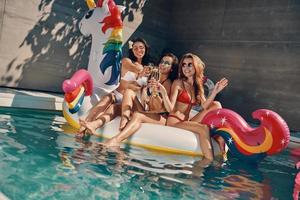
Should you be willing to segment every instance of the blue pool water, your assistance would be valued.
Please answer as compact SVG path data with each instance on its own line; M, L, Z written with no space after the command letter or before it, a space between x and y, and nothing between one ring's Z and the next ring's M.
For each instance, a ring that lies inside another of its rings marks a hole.
M190 164L195 160L200 159L187 156L166 154L148 151L141 148L131 147L124 147L123 151L119 153L106 151L97 143L100 139L94 138L85 142L76 140L73 134L74 130L64 123L64 120L59 113L32 110L0 109L0 192L11 199L99 199L291 199L294 185L294 178L297 171L294 167L295 162L287 150L278 155L267 158L257 165L251 165L232 159L228 165L222 165L221 161L217 160L206 170Z

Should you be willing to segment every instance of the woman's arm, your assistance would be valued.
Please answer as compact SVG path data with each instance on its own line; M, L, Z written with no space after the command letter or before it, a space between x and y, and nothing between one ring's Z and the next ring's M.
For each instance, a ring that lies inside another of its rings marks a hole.
M144 67L140 64L136 62L134 63L128 58L123 58L121 62L122 64L122 68L126 69L127 71L131 71L137 74L141 72L142 72L143 68Z
M175 80L172 85L171 90L171 94L170 99L167 92L163 85L162 86L159 82L159 91L161 92L163 99L164 105L167 111L170 112L174 109L176 102L180 87L180 81L176 80Z
M163 85L167 92L169 98L170 98L171 92L172 83L169 79L163 83Z
M226 78L222 78L221 80L216 83L214 88L211 94L202 105L201 105L204 110L208 109L210 105L214 100L217 94L225 88L228 84L228 80Z

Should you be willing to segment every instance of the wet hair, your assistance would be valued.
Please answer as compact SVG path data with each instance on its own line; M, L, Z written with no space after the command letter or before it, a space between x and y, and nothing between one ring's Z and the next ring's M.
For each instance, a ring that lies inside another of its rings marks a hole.
M196 55L191 53L186 53L188 54L184 54L181 59L179 65L179 79L184 80L188 79L187 78L183 73L182 68L183 61L184 59L189 58L193 60L193 65L195 69L195 73L194 77L195 81L193 86L195 91L195 95L197 99L197 100L201 105L206 100L204 92L203 82L204 76L204 71L205 65L203 61Z
M149 62L149 54L150 48L146 41L142 38L136 38L132 40L134 46L134 43L139 42L143 43L145 47L145 54L142 59L142 63L140 64L144 65L147 65ZM128 58L132 60L132 62L136 62L137 60L137 59L134 54L133 51L132 47L130 50L129 48L128 54Z
M172 59L171 67L171 71L168 76L168 80L169 78L172 82L178 78L178 58L172 53L166 53L162 55L159 61L159 62L161 61L163 57L171 57ZM159 63L158 64L159 66Z

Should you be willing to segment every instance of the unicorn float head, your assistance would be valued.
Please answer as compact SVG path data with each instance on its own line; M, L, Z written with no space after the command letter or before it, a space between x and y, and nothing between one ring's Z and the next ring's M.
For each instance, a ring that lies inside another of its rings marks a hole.
M98 0L97 4L92 0L86 0L89 10L84 16L79 23L79 28L81 32L84 36L91 36L92 40L92 44L90 54L89 56L88 71L91 75L93 80L95 89L100 88L108 92L115 90L119 83L120 73L120 62L122 57L122 53L121 49L122 45L122 25L121 13L125 7L121 6L117 6L113 0Z
M113 0L100 0L96 3L92 0L86 0L89 11L84 16L79 24L79 28L82 34L89 37L91 34L92 42L91 51L89 57L88 71L83 69L79 70L69 79L64 81L62 86L65 93L65 97L63 105L63 113L65 118L72 127L79 128L79 118L85 116L89 110L99 99L102 95L115 89L118 87L120 75L120 63L122 56L121 48L122 46L122 28L121 11L125 8L122 6L117 6Z

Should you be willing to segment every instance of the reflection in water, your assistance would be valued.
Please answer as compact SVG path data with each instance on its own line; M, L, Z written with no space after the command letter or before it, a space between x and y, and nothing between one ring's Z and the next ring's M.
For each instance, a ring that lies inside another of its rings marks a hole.
M255 181L253 181L248 178L244 176L236 175L230 175L226 177L222 180L226 183L230 185L228 186L223 188L223 191L228 194L236 194L236 197L240 197L240 194L246 195L250 199L270 199L271 195L270 192L270 188L271 187L266 184L259 183Z
M35 112L4 111L0 110L0 191L11 199L22 199L26 197L32 199L50 198L65 199L74 199L74 197L81 199L128 199L132 198L143 199L273 199L286 199L289 193L292 198L293 182L296 172L293 167L293 163L286 153L267 159L257 166L252 166L232 159L229 164L224 166L221 160L216 160L211 167L204 169L196 165L199 158L179 155L158 153L131 146L122 146L121 151L114 151L106 149L100 142L99 138L92 137L88 140L81 140L73 136L75 131L64 124L63 118L54 114Z

